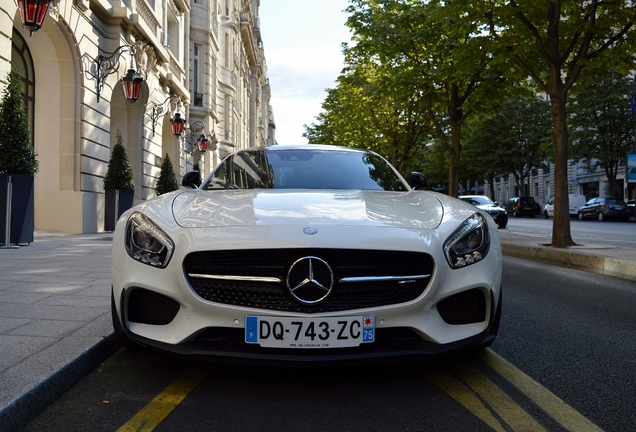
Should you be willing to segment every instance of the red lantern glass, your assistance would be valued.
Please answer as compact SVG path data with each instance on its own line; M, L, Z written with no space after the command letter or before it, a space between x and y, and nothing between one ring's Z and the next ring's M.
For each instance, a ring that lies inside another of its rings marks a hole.
M207 137L203 134L202 134L198 140L197 142L199 151L203 153L204 152L207 150L209 141Z
M138 99L141 87L141 83L144 81L142 77L138 75L134 69L129 69L126 76L122 80L124 93L127 100L133 105Z
M31 36L34 31L38 31L41 27L49 6L50 0L18 0L18 6L22 25L30 30Z
M170 120L171 122L171 126L172 132L175 136L179 136L183 133L185 125L185 121L186 120L181 117L180 113L176 113L174 118Z

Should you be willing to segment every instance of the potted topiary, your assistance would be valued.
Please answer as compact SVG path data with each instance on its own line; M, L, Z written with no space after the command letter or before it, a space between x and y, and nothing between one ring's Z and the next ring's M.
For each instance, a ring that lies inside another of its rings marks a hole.
M38 172L39 166L31 140L23 96L20 75L12 69L7 76L7 84L3 91L3 95L0 104L0 128L3 132L0 136L0 242L8 247L12 244L27 244L33 242L34 234L34 175Z
M164 194L178 189L179 187L176 178L171 160L168 154L166 154L164 159L162 162L160 174L157 183L155 190L158 195Z
M202 181L201 169L199 163L200 162L195 162L193 166L193 171L195 171L199 173L195 183L196 186L199 187L201 185Z
M132 170L130 162L123 144L123 139L119 128L116 135L116 143L113 148L106 175L104 179L105 201L105 231L114 231L116 223L121 214L133 206L135 185L134 182L134 174Z

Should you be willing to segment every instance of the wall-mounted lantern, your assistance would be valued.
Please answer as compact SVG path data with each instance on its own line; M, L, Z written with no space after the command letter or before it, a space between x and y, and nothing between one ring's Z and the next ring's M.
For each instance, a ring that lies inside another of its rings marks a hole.
M51 0L18 0L18 8L22 25L30 31L30 37L34 31L35 32L41 29L44 20Z
M171 124L172 133L176 136L180 136L184 131L186 119L182 118L180 113L176 113L174 117L170 120Z
M144 80L134 69L134 58L135 50L134 46L124 45L119 47L112 53L102 53L100 48L98 57L92 60L95 66L93 71L88 72L96 81L97 102L100 102L100 96L106 77L118 71L120 64L120 60L123 53L129 52L131 56L131 67L122 79L123 88L125 97L128 102L134 104L138 99L141 87Z

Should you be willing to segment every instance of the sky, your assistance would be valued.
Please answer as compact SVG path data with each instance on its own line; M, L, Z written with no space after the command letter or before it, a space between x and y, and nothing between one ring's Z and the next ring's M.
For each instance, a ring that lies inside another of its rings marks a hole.
M306 131L302 125L316 123L315 117L321 112L321 104L326 96L326 89L336 87L335 82L343 67L342 42L350 42L351 35L345 24L347 16L343 11L348 5L348 0L261 0L259 11L261 36L263 43L271 92L271 102L276 126L276 140L278 144L295 144L306 143L307 139L301 135Z

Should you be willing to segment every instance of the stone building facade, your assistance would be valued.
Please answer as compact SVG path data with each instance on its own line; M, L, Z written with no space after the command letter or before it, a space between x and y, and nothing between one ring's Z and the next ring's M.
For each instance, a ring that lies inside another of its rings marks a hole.
M0 0L0 88L4 87L9 69L15 68L22 76L34 147L41 166L35 180L35 229L75 233L99 232L104 230L104 198L103 181L117 131L121 132L135 176L135 203L153 198L162 160L167 153L173 162L178 181L197 161L205 176L226 155L234 149L275 144L274 125L263 45L260 35L258 14L259 0L52 0L41 30L30 34L21 24L16 0ZM144 80L138 101L131 105L124 97L121 79L133 67ZM186 120L186 132L178 138L172 134L170 121L178 113ZM195 142L202 133L211 140L208 150L200 153ZM110 64L102 62L103 70L112 65L108 74L97 74L99 59L109 58L113 52Z
M587 200L596 197L617 197L627 200L636 199L636 188L634 183L627 183L625 168L619 169L616 180L615 190L610 190L609 183L603 169L589 170L587 164L579 162L568 165L568 193L584 195ZM512 197L519 196L533 196L537 202L544 206L554 195L554 166L546 160L544 169L534 170L529 177L524 180L525 186L524 190L519 190L512 175L504 175L496 177L493 185L494 193L493 199L502 204ZM490 185L487 181L471 186L470 193L486 195L490 196Z

